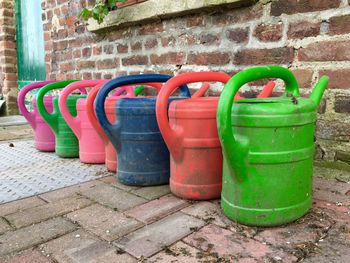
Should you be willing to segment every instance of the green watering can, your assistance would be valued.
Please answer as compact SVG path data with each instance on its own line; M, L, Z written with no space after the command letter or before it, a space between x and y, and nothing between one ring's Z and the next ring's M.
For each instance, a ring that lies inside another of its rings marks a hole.
M221 205L225 215L231 219L247 225L262 226L273 226L287 223L297 219L305 214L312 205L312 180L314 145L314 133L318 107L325 89L328 83L328 77L324 76L319 81L311 94L309 99L300 97L297 81L293 75L288 69L276 66L265 66L252 68L239 72L227 82L220 97L217 113L217 124L224 157ZM240 87L249 82L265 78L281 78L285 83L286 89L282 97L245 99L233 102L233 99Z
M53 111L51 114L47 112L46 108L45 108L43 99L45 94L51 90L57 89L61 89L65 87L76 80L67 80L65 81L61 81L46 85L40 89L36 96L37 100L37 107L40 114L43 118L46 123L50 126L55 135L55 139L56 143L55 150L56 154L60 157L67 158L72 158L79 157L79 143L77 138L62 116L58 104L58 96L55 96L53 100ZM67 108L71 115L77 116L76 103L79 98L85 98L87 95L72 95L67 98ZM82 93L87 93L83 88Z

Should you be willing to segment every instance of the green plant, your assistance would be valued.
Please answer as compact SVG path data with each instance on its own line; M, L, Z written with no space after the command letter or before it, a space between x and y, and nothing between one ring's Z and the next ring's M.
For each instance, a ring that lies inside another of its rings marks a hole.
M79 15L79 18L83 18L86 22L89 18L92 18L96 20L99 24L101 24L110 11L117 9L116 5L118 2L123 3L127 1L128 0L96 0L95 5L91 8L84 8Z

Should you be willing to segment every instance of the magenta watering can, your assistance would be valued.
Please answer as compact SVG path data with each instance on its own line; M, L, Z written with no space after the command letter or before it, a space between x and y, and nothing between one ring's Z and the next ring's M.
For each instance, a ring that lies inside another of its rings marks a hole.
M52 79L47 81L41 81L32 83L23 87L19 92L17 100L19 108L21 112L33 129L34 131L35 144L35 148L40 151L49 152L55 152L55 136L51 129L38 112L35 97L32 101L33 111L29 112L25 105L25 97L28 92L35 89L38 89L50 83L54 82ZM53 109L53 96L44 96L44 106L48 112L52 113Z

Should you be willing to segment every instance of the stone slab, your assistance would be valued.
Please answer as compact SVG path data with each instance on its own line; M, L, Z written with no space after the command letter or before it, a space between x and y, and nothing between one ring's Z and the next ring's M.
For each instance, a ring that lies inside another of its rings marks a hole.
M46 204L46 202L42 200L37 197L30 197L28 198L23 199L15 201L14 201L4 204L0 204L0 216L2 216L10 214L23 210L41 205Z
M70 212L87 206L93 202L85 198L81 197L71 197L65 199L59 200L55 202L46 204L32 208L31 208L18 212L5 216L8 221L17 228L20 228L25 226L43 221L53 217L65 214Z
M76 228L74 224L62 218L55 218L44 222L26 227L13 231L6 232L6 233L0 236L0 255L4 255L23 250L37 245L43 243L47 241L65 234L72 231Z
M40 246L39 248L43 253L48 255L58 262L61 263L75 263L79 262L86 263L109 263L113 262L132 263L136 263L137 261L129 255L125 253L118 254L117 249L106 242L99 240L86 232L82 230L78 230L46 243Z
M183 214L180 211L152 224L146 226L118 240L115 244L122 249L137 258L146 257L151 256L160 251L165 247L170 245L178 241L195 230L204 225L204 222L196 218Z
M11 226L2 218L0 218L0 235L10 230L12 230Z
M102 184L104 185L99 185L91 189L82 192L82 196L83 195L101 204L117 210L119 211L123 211L146 202L146 200L142 198L129 193L122 190L106 184Z
M170 190L169 185L163 185L161 186L157 186L143 187L136 190L132 191L132 193L144 198L148 200L152 200L160 197L170 193Z
M74 222L76 222L83 227L83 228L108 241L111 241L121 237L144 225L132 218L126 216L121 213L105 207L98 204L95 204L88 207L73 212L67 215L67 217Z
M19 253L15 255L3 257L2 260L0 257L0 262L5 263L54 263L49 258L41 254L39 251L30 249Z

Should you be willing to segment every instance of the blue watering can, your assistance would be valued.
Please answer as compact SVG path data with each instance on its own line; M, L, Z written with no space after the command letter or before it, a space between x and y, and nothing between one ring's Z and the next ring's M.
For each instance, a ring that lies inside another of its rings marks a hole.
M169 80L172 76L159 74L143 74L141 75L133 75L120 77L109 81L98 92L95 103L95 109L96 115L102 127L117 151L117 175L120 182L127 185L135 185L140 186L168 184L170 175L170 154L160 132L157 121L155 108L156 104L156 97L130 98L121 99L117 102L116 109L116 121L113 125L107 119L104 105L106 98L111 90L128 85L153 83L163 83ZM178 97L170 97L169 102L176 99L182 99L190 97L190 93L187 85L180 86L180 93Z

